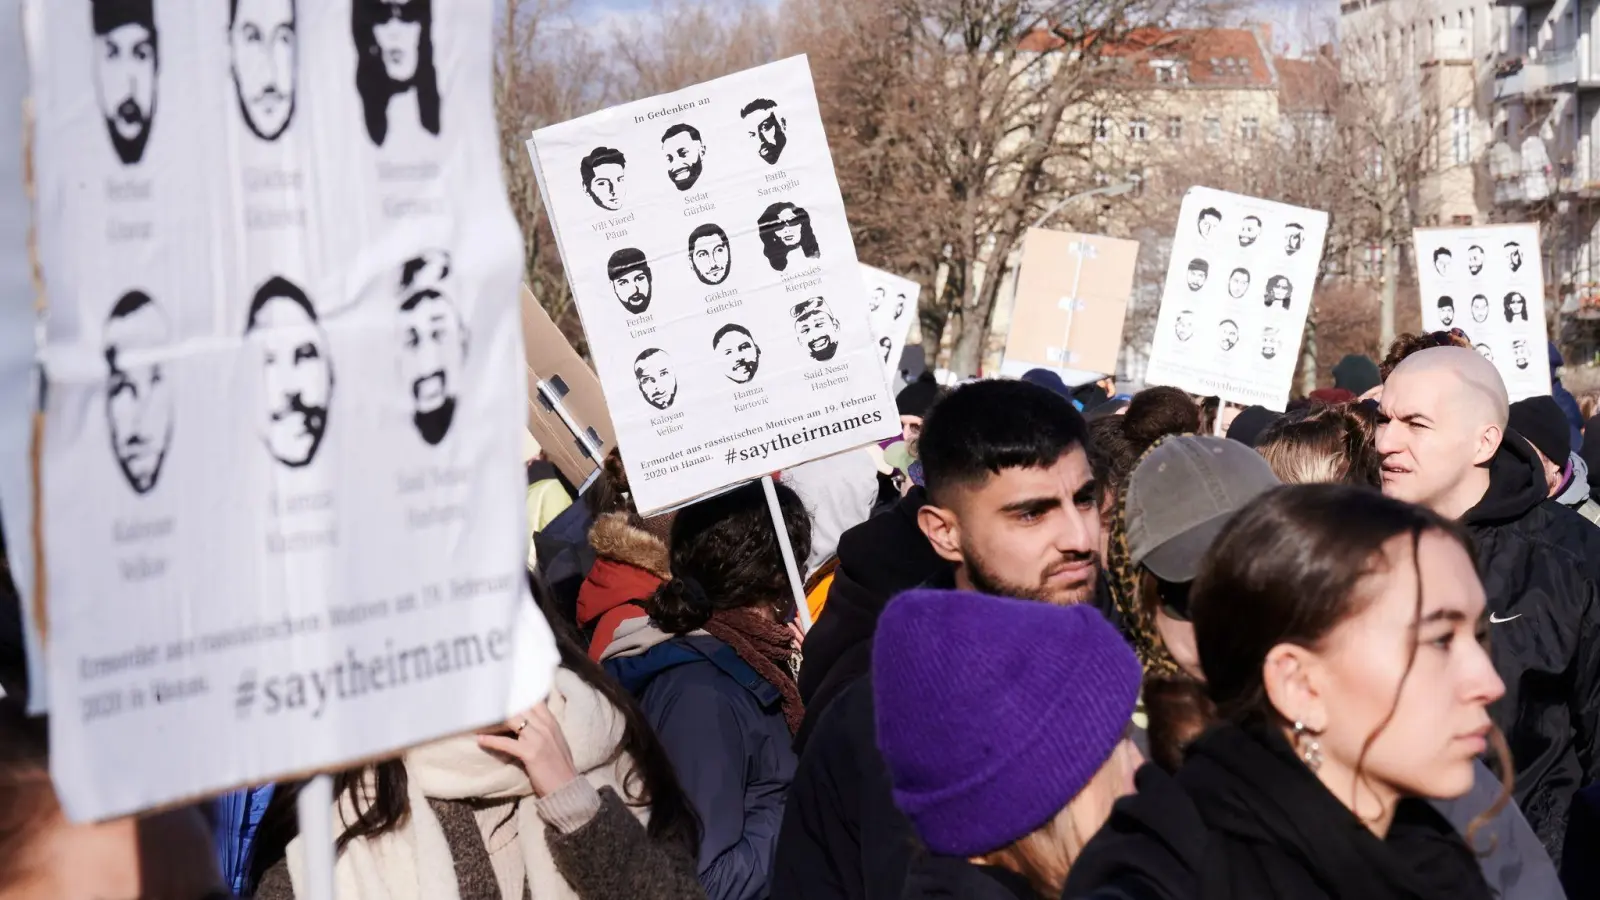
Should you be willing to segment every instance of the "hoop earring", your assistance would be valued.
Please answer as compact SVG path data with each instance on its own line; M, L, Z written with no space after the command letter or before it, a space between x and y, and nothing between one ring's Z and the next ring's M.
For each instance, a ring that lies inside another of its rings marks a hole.
M1296 720L1293 725L1295 749L1307 766L1313 771L1319 770L1323 760L1320 744L1315 735L1302 721Z

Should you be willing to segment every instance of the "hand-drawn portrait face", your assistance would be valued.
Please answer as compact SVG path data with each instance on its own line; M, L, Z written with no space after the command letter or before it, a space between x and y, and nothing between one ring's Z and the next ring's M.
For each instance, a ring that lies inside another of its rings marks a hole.
M649 348L639 354L634 363L634 374L641 394L650 405L658 409L664 410L672 406L679 388L669 355L664 351L657 348Z
M1528 321L1527 303L1523 295L1515 290L1505 295L1503 302L1503 313L1507 322L1512 322L1517 320Z
M463 383L467 348L466 328L448 285L451 261L446 251L434 250L406 262L401 271L399 298L402 380L413 409L413 422L423 440L430 445L438 445L449 431L457 405L458 393Z
M1251 279L1250 273L1243 268L1237 268L1230 273L1228 288L1230 296L1236 299L1242 298L1248 291Z
M778 162L787 143L786 130L786 120L780 113L775 102L769 99L756 99L745 106L741 111L741 116L751 140L755 143L758 155L771 166Z
M1219 323L1219 348L1224 351L1230 351L1239 342L1239 330L1236 322L1230 319L1226 319Z
M1474 349L1485 359L1491 362L1494 360L1493 354L1491 349L1486 343L1479 343L1474 345Z
M705 148L699 130L685 123L680 123L669 128L662 136L662 149L666 160L667 172L672 183L680 191L688 191L693 187L702 173Z
M786 201L768 206L758 219L758 229L764 253L772 268L781 272L787 268L791 254L797 251L807 258L816 258L820 256L820 250L813 232L808 213L802 208Z
M621 151L607 147L597 147L580 162L580 174L585 192L596 205L608 211L617 211L625 202L625 174L626 160Z
M1437 307L1441 324L1448 329L1454 322L1455 311L1453 298L1446 296L1441 296L1437 303Z
M797 339L814 361L826 361L832 359L839 349L838 338L840 326L838 321L832 314L825 300L821 297L813 297L791 307L790 314L794 322Z
M630 315L642 314L649 308L652 292L652 276L650 268L643 252L635 248L624 248L613 253L608 262L608 274L615 296Z
M139 163L149 138L155 112L159 64L158 43L152 0L91 0L91 16L95 39L93 54L98 103L114 149L123 165Z
M249 309L246 326L246 341L256 350L262 371L262 418L260 426L263 439L271 456L286 467L304 467L312 461L325 435L334 382L327 341L310 300L299 287L276 275L257 289Z
M886 288L880 286L875 288L869 298L869 312L876 313L886 298Z
M1257 217L1253 215L1245 217L1241 224L1238 240L1241 247L1247 247L1253 245L1259 238L1262 228L1262 221Z
M1195 258L1188 264L1186 272L1186 281L1188 288L1192 291L1199 291L1207 281L1209 269L1209 263L1203 259Z
M1517 242L1507 242L1504 247L1508 266L1511 272L1518 272L1522 266L1523 262L1522 252L1520 246Z
M1443 246L1435 250L1433 254L1433 265L1438 275L1443 276L1448 276L1453 261L1453 257L1451 251Z
M1517 369L1522 370L1526 370L1530 364L1530 355L1527 341L1523 339L1515 339L1512 343L1514 358L1514 363Z
M1297 223L1289 223L1285 228L1285 251L1287 256L1292 256L1302 249L1304 236L1303 227Z
M738 384L748 383L755 377L759 366L761 351L750 332L742 325L729 324L721 327L713 337L713 349L722 365L725 377Z
M1175 322L1174 331L1176 337L1181 341L1185 342L1191 339L1195 330L1193 313L1189 310L1183 310L1178 315Z
M1485 253L1482 247L1478 245L1470 245L1467 252L1468 270L1470 274L1477 275L1481 272L1484 264Z
M1292 293L1292 284L1286 276L1280 275L1270 277L1264 289L1265 305L1270 308L1277 305L1286 310L1290 309Z
M295 110L297 55L297 26L295 0L231 0L229 34L233 78L240 110L247 126L258 138L274 141L287 129Z
M688 244L688 253L693 270L701 282L710 285L718 285L726 280L731 270L730 244L726 233L718 225L707 223L699 226L690 233Z
M905 312L908 299L904 293L897 294L895 307L892 319L897 322L902 318Z
M1268 327L1263 330L1261 354L1264 359L1270 360L1276 357L1280 348L1280 337L1278 328Z
M415 111L421 127L434 136L440 132L440 95L435 67L431 25L433 0L352 0L352 30L358 56L356 82L370 139L377 146L383 145L388 133L391 113Z
M1222 219L1220 211L1214 208L1205 208L1198 214L1197 229L1202 238L1209 238Z
M882 352L882 357L885 364L889 363L889 358L892 352L892 340L886 336L879 339L879 346Z
M113 452L125 480L138 495L148 493L157 484L173 433L173 403L163 364L133 359L129 356L167 345L173 339L166 313L144 292L136 290L124 294L112 308L104 333L104 353L108 368L106 392L106 412Z
M1471 314L1474 322L1482 323L1487 320L1489 312L1489 304L1486 296L1480 294L1473 297L1471 303Z

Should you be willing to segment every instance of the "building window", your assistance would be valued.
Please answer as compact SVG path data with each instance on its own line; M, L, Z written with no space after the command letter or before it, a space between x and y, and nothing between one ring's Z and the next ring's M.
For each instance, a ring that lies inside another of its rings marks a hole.
M1173 83L1176 79L1176 63L1171 60L1155 60L1150 63L1154 71L1154 78L1157 83Z
M1222 138L1222 125L1219 117L1209 116L1204 119L1205 135L1206 141L1213 143L1220 142Z
M1362 267L1367 278L1376 279L1382 276L1383 251L1379 245L1373 244L1366 247L1363 254Z
M1472 144L1471 140L1472 112L1471 107L1454 107L1451 111L1451 141L1453 162L1457 165L1466 165L1472 161Z
M1176 141L1181 141L1183 137L1184 129L1183 119L1178 116L1173 116L1168 118L1166 125L1166 135L1169 140Z
M1129 128L1129 139L1134 142L1146 142L1148 139L1148 121L1141 117L1130 120Z
M1111 126L1111 121L1109 117L1101 116L1094 119L1093 130L1093 137L1096 142L1103 142L1108 140Z
M1136 170L1130 171L1128 175L1128 180L1133 186L1129 196L1138 197L1143 197L1146 178L1145 170L1141 168Z
M1240 132L1242 140L1246 142L1256 142L1259 138L1260 130L1259 119L1255 117L1246 117L1241 120L1240 127Z
M1474 223L1474 218L1471 214L1465 215L1458 215L1452 215L1452 226L1472 226Z

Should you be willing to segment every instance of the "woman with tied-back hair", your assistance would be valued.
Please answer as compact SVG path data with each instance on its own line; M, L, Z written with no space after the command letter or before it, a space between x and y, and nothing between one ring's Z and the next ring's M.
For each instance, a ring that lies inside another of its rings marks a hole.
M1261 496L1229 520L1206 554L1188 598L1199 661L1220 722L1193 744L1175 776L1147 764L1137 775L1138 795L1124 799L1073 866L1065 898L1352 898L1356 900L1484 900L1492 895L1467 840L1425 799L1459 798L1473 788L1476 758L1494 746L1508 772L1504 741L1493 726L1487 709L1505 690L1482 643L1486 599L1463 531L1434 513L1360 488L1337 484L1280 487ZM1506 785L1493 807L1509 801Z
M408 751L401 757L335 775L335 893L339 900L548 900L628 900L639 896L691 900L702 896L692 866L699 825L658 739L632 698L589 658L568 625L552 614L548 588L533 574L529 584L556 637L560 660L548 699L500 728L440 740ZM304 847L296 828L295 805L301 784L276 789L255 839L250 879L256 900L283 900L307 894Z
M1382 490L1382 456L1376 449L1377 412L1370 405L1354 403L1312 407L1298 415L1285 416L1264 429L1254 446L1267 461L1281 481L1287 484L1336 483L1357 485Z

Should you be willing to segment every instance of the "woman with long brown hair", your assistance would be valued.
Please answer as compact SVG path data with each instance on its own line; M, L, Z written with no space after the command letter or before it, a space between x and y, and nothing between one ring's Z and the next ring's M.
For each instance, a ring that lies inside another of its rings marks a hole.
M1334 485L1303 485L1271 490L1232 518L1211 546L1188 598L1199 658L1220 722L1193 744L1175 777L1148 765L1137 776L1138 795L1124 800L1074 865L1065 897L1396 898L1489 898L1489 888L1468 843L1425 799L1459 798L1473 787L1477 756L1505 746L1489 719L1488 708L1505 690L1480 640L1486 603L1466 538L1457 526L1428 511L1363 489Z

